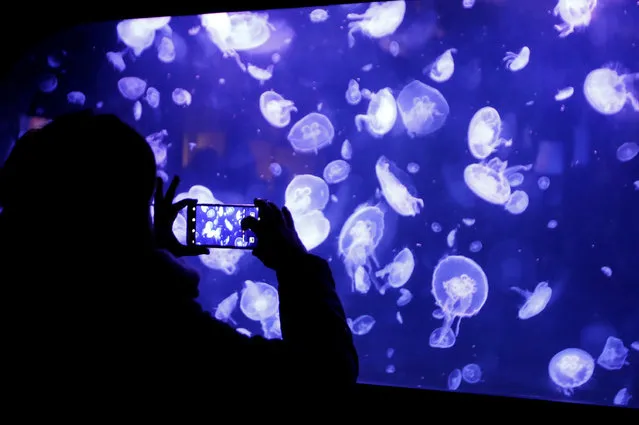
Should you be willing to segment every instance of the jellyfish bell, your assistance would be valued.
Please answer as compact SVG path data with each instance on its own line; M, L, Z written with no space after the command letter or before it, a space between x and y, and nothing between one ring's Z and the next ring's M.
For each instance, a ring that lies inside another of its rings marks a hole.
M593 376L595 366L595 362L592 356L587 352L578 348L568 348L559 352L552 357L548 366L548 373L550 378L562 391L567 396L572 395L574 389L582 386L588 382Z
M330 191L327 183L322 178L309 174L301 174L294 177L288 185L285 191L285 204L293 216L304 214L313 210L323 210L329 202L330 196Z
M476 196L490 203L497 205L503 205L507 203L511 196L511 188L507 178L504 173L505 168L502 161L496 162L497 161L486 164L471 164L466 167L463 174L466 185Z
M492 107L483 107L476 112L471 119L468 129L468 145L470 153L477 159L484 160L494 152L500 145L509 146L512 144L512 140L507 140L501 137L503 130L503 125L501 117L498 111Z
M401 169L393 162L383 155L378 158L375 167L375 172L381 189L381 193L388 204L396 213L402 216L416 216L424 206L423 200L417 197L416 190L409 175Z
M402 88L397 97L397 106L403 123L410 137L422 137L432 133L440 129L446 122L450 109L447 101L440 91L418 80L414 80Z
M620 112L628 103L635 111L639 111L639 103L633 82L639 80L639 73L630 74L625 72L619 65L611 64L604 67L592 70L585 78L583 88L584 96L593 109L604 115L614 115Z

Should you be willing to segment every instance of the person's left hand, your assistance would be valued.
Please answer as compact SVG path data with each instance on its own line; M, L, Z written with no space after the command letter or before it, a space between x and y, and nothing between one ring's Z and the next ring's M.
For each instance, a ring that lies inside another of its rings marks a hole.
M184 199L177 202L173 203L179 182L179 177L175 176L166 192L163 191L163 182L161 178L157 178L154 200L154 220L153 225L155 241L158 248L167 250L176 257L193 256L208 254L209 250L204 247L192 245L184 245L179 242L173 232L173 224L178 214L183 208L193 206L197 204L197 199Z

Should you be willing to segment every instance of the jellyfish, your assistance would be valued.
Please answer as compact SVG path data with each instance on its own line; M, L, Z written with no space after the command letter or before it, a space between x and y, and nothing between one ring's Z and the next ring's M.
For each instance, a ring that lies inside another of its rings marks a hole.
M172 93L172 100L176 105L185 107L190 105L192 101L192 95L187 90L180 88L175 88Z
M525 178L523 174L521 173L513 173L508 176L507 177L509 184L511 188L519 186L524 182Z
M626 142L619 146L616 152L617 159L621 162L627 162L635 158L639 153L639 144L635 142Z
M349 22L348 42L350 47L354 46L355 42L354 33L360 32L370 38L380 38L394 34L403 21L406 9L406 5L404 0L394 0L396 1L376 2L371 3L367 10L362 14L349 13L346 18L354 22Z
M414 80L403 88L400 92L397 98L397 105L400 115L410 137L423 137L436 131L442 127L446 121L450 108L444 96L436 89L427 85L420 81Z
M318 210L313 210L304 214L300 214L293 215L296 230L302 243L309 252L324 242L327 238L331 229L331 223L324 215L322 211Z
M237 271L239 261L245 253L245 250L237 249L210 249L208 254L199 255L200 260L204 266L210 269L220 271L227 275L234 275Z
M340 159L329 162L326 166L323 171L323 177L325 181L329 184L336 184L342 182L347 179L350 173L351 167L349 163L341 159Z
M626 359L630 350L626 347L625 347L622 340L615 337L611 336L607 338L604 348L597 360L597 364L607 370L620 370L626 363Z
M370 102L366 114L358 114L355 118L355 123L358 131L362 131L365 126L370 135L377 137L381 137L390 131L396 122L397 114L397 108L395 100L389 88L385 88L375 93L369 94Z
M477 364L471 363L464 366L462 370L462 377L465 382L472 384L478 383L481 379L482 373L481 368Z
M399 308L400 307L407 305L413 299L413 295L410 290L403 288L399 288L400 295L398 299L397 299L396 304Z
M155 31L167 25L170 21L171 17L161 17L159 18L145 18L124 20L118 23L116 28L119 39L126 45L131 48L136 56L140 56L144 50L152 46L155 38Z
M126 65L123 58L123 52L114 52L108 51L106 55L108 61L117 71L122 72L126 69Z
M490 203L497 205L503 205L507 203L511 195L511 189L507 179L504 174L506 163L495 157L486 164L471 164L466 167L464 171L464 180L468 188L476 195L480 198Z
M307 115L294 124L290 130L287 138L294 150L299 153L316 153L321 149L331 144L335 134L333 125L329 119L324 115L316 112L312 112Z
M564 23L555 25L554 27L559 33L559 37L565 37L574 32L575 28L586 27L589 25L592 18L592 14L597 5L598 0L559 0L553 11L554 16L559 16Z
M262 321L271 317L277 313L279 308L279 296L277 290L272 286L266 283L256 281L246 280L244 288L241 293L240 304L240 308L244 315L251 320L258 321Z
M482 250L483 246L482 242L477 240L472 242L471 242L469 246L469 251L475 253L476 253Z
M628 102L632 106L635 111L639 111L639 102L632 91L632 81L639 78L639 73L633 74L624 74L620 75L616 70L604 67L593 70L585 78L583 89L586 99L593 109L604 115L613 115L619 113Z
M356 270L353 278L354 282L354 290L359 293L364 294L368 293L372 284L371 280L366 270L363 266L359 266Z
M574 389L586 384L591 378L593 374L595 365L593 357L585 351L577 348L567 348L554 355L550 361L548 367L548 372L551 379L563 392L567 396L572 395Z
M353 152L351 143L347 140L345 140L342 144L340 151L341 156L344 160L348 160L352 159L352 156Z
M364 267L370 276L372 269L371 261L378 268L380 267L375 255L375 250L384 234L384 212L380 206L363 204L357 207L345 222L340 232L338 239L338 254L343 261L348 275L352 281L352 290L355 290L354 274L358 267ZM378 284L371 276L371 280Z
M387 285L393 288L400 288L406 284L412 275L415 267L415 262L413 252L408 248L402 248L395 256L392 262L380 270L375 273L376 277L382 278L386 278L386 285Z
M463 7L466 9L470 9L474 6L475 2L475 0L463 0L462 3Z
M276 128L283 128L289 125L291 118L291 112L297 112L294 102L286 99L274 91L270 90L262 93L259 100L259 105L262 115L270 125Z
M459 333L461 318L475 316L485 304L488 294L488 283L486 275L481 267L472 259L462 256L455 255L446 257L438 263L434 271L432 279L432 293L438 306L444 314L443 325L432 332L429 339L429 346L436 348L448 348L453 346ZM453 321L458 318L455 332L452 331Z
M349 318L347 319L347 323L353 334L359 336L364 335L370 332L376 322L372 316L368 315L362 315L353 320Z
M76 91L72 91L67 94L67 101L71 104L75 104L80 106L84 105L86 101L86 97L82 92Z
M147 83L143 80L137 77L124 77L119 80L117 84L119 92L125 98L134 101L141 97L144 93L147 87Z
M548 189L550 185L550 179L546 176L540 176L537 182L538 186L538 188L543 191L544 191Z
M314 9L309 15L310 21L314 23L318 23L326 21L329 17L329 16L328 12L324 9Z
M275 314L265 319L260 321L263 336L267 339L282 339L281 324L279 313L280 312L276 312Z
M448 375L447 386L450 391L454 391L456 390L460 387L462 379L462 373L460 369L456 368Z
M157 89L153 87L149 87L146 92L145 100L150 107L155 109L159 106L160 100L160 93Z
M265 69L256 66L249 63L247 67L247 71L251 77L259 81L260 85L263 85L265 81L271 80L273 74L274 66L270 65Z
M269 165L269 171L270 171L272 175L276 177L281 175L282 171L282 168L280 164L275 162L274 162Z
M616 394L613 400L613 404L619 406L627 406L632 396L627 388L621 388Z
M407 173L402 170L384 156L381 156L377 161L375 167L376 175L381 188L381 191L385 199L394 211L403 216L415 216L425 204L421 198L416 197L417 193Z
M158 45L157 50L158 60L164 63L170 63L174 61L176 57L176 53L174 44L172 39L168 37L162 37Z
M552 296L552 289L548 286L548 282L540 282L535 288L533 292L522 289L518 287L511 287L510 289L516 292L525 299L525 303L519 308L518 313L519 319L524 320L532 318L542 312L546 307Z
M434 81L440 83L447 81L452 77L455 69L455 63L452 54L457 52L456 48L452 48L447 50L434 61L434 63L424 69L424 74L428 73L429 77Z
M530 56L530 50L526 45L517 53L508 51L503 59L505 63L507 69L513 72L519 71L526 67L529 62Z
M469 124L468 131L468 144L470 153L477 159L481 160L485 159L493 153L500 145L511 146L513 141L501 138L502 124L501 118L498 111L492 107L483 107L474 114Z
M522 213L528 208L529 204L529 197L527 193L521 190L517 190L513 192L504 206L505 210L513 215L517 215Z
M135 121L139 121L141 119L142 113L142 105L140 101L136 101L133 106L133 116Z
M420 166L417 163L411 162L407 164L407 171L412 174L416 174L420 170Z
M215 310L214 317L218 320L225 322L230 322L234 324L236 323L231 317L231 315L236 308L238 303L239 297L238 293L235 292L229 296L221 301L218 305Z
M562 101L567 99L573 96L574 92L574 88L569 86L559 90L557 94L555 96L555 100L558 101Z
M323 210L328 203L330 196L328 185L324 180L316 176L309 174L302 174L294 177L288 185L285 191L285 204L293 216L302 215L314 210Z
M351 105L355 105L359 104L362 98L362 95L360 91L359 85L357 81L353 79L349 80L349 81L347 90L345 96L347 102Z
M46 74L48 75L43 76L41 80L40 79L39 87L42 92L46 93L50 93L52 92L57 88L58 84L58 80L56 76L50 74Z
M168 132L164 129L163 130L153 133L147 136L146 140L153 152L157 166L161 168L165 166L168 158L168 144L164 143L164 139L168 136Z

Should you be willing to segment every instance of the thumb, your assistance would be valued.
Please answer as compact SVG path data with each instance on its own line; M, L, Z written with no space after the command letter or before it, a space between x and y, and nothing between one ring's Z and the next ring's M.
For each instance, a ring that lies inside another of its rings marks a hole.
M257 234L258 233L257 231L259 227L259 222L255 217L249 216L242 219L241 223L241 227L243 231L250 230Z
M294 221L289 209L285 206L282 208L282 212L284 217L285 224L291 229L294 229Z

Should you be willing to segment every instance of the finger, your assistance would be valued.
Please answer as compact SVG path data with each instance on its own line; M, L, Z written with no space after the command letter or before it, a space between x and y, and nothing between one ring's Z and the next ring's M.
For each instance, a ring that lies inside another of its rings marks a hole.
M191 207L197 205L197 199L190 199L186 198L188 199L183 199L173 204L172 207L173 211L178 212L187 207Z
M241 227L243 231L250 230L254 232L258 237L259 238L258 232L259 232L260 223L255 217L249 216L242 219L241 223Z
M207 247L191 246L193 247L188 247L188 251L187 249L186 254L188 256L209 255L210 251Z
M275 224L281 225L285 223L285 221L282 210L278 207L278 206L271 202L267 202L268 206L271 211L272 216Z
M172 201L175 197L175 196L180 180L179 176L175 175L177 176L174 176L167 190L165 195L165 199L168 199Z
M163 180L159 177L157 177L156 180L155 201L157 204L161 203L164 197L163 186Z
M271 209L269 206L267 201L262 199L256 198L254 201L255 206L257 207L259 211L258 214L259 218L268 222L272 220L273 218L273 214Z
M286 226L291 229L295 229L294 221L291 214L289 209L286 207L282 207L282 212Z

